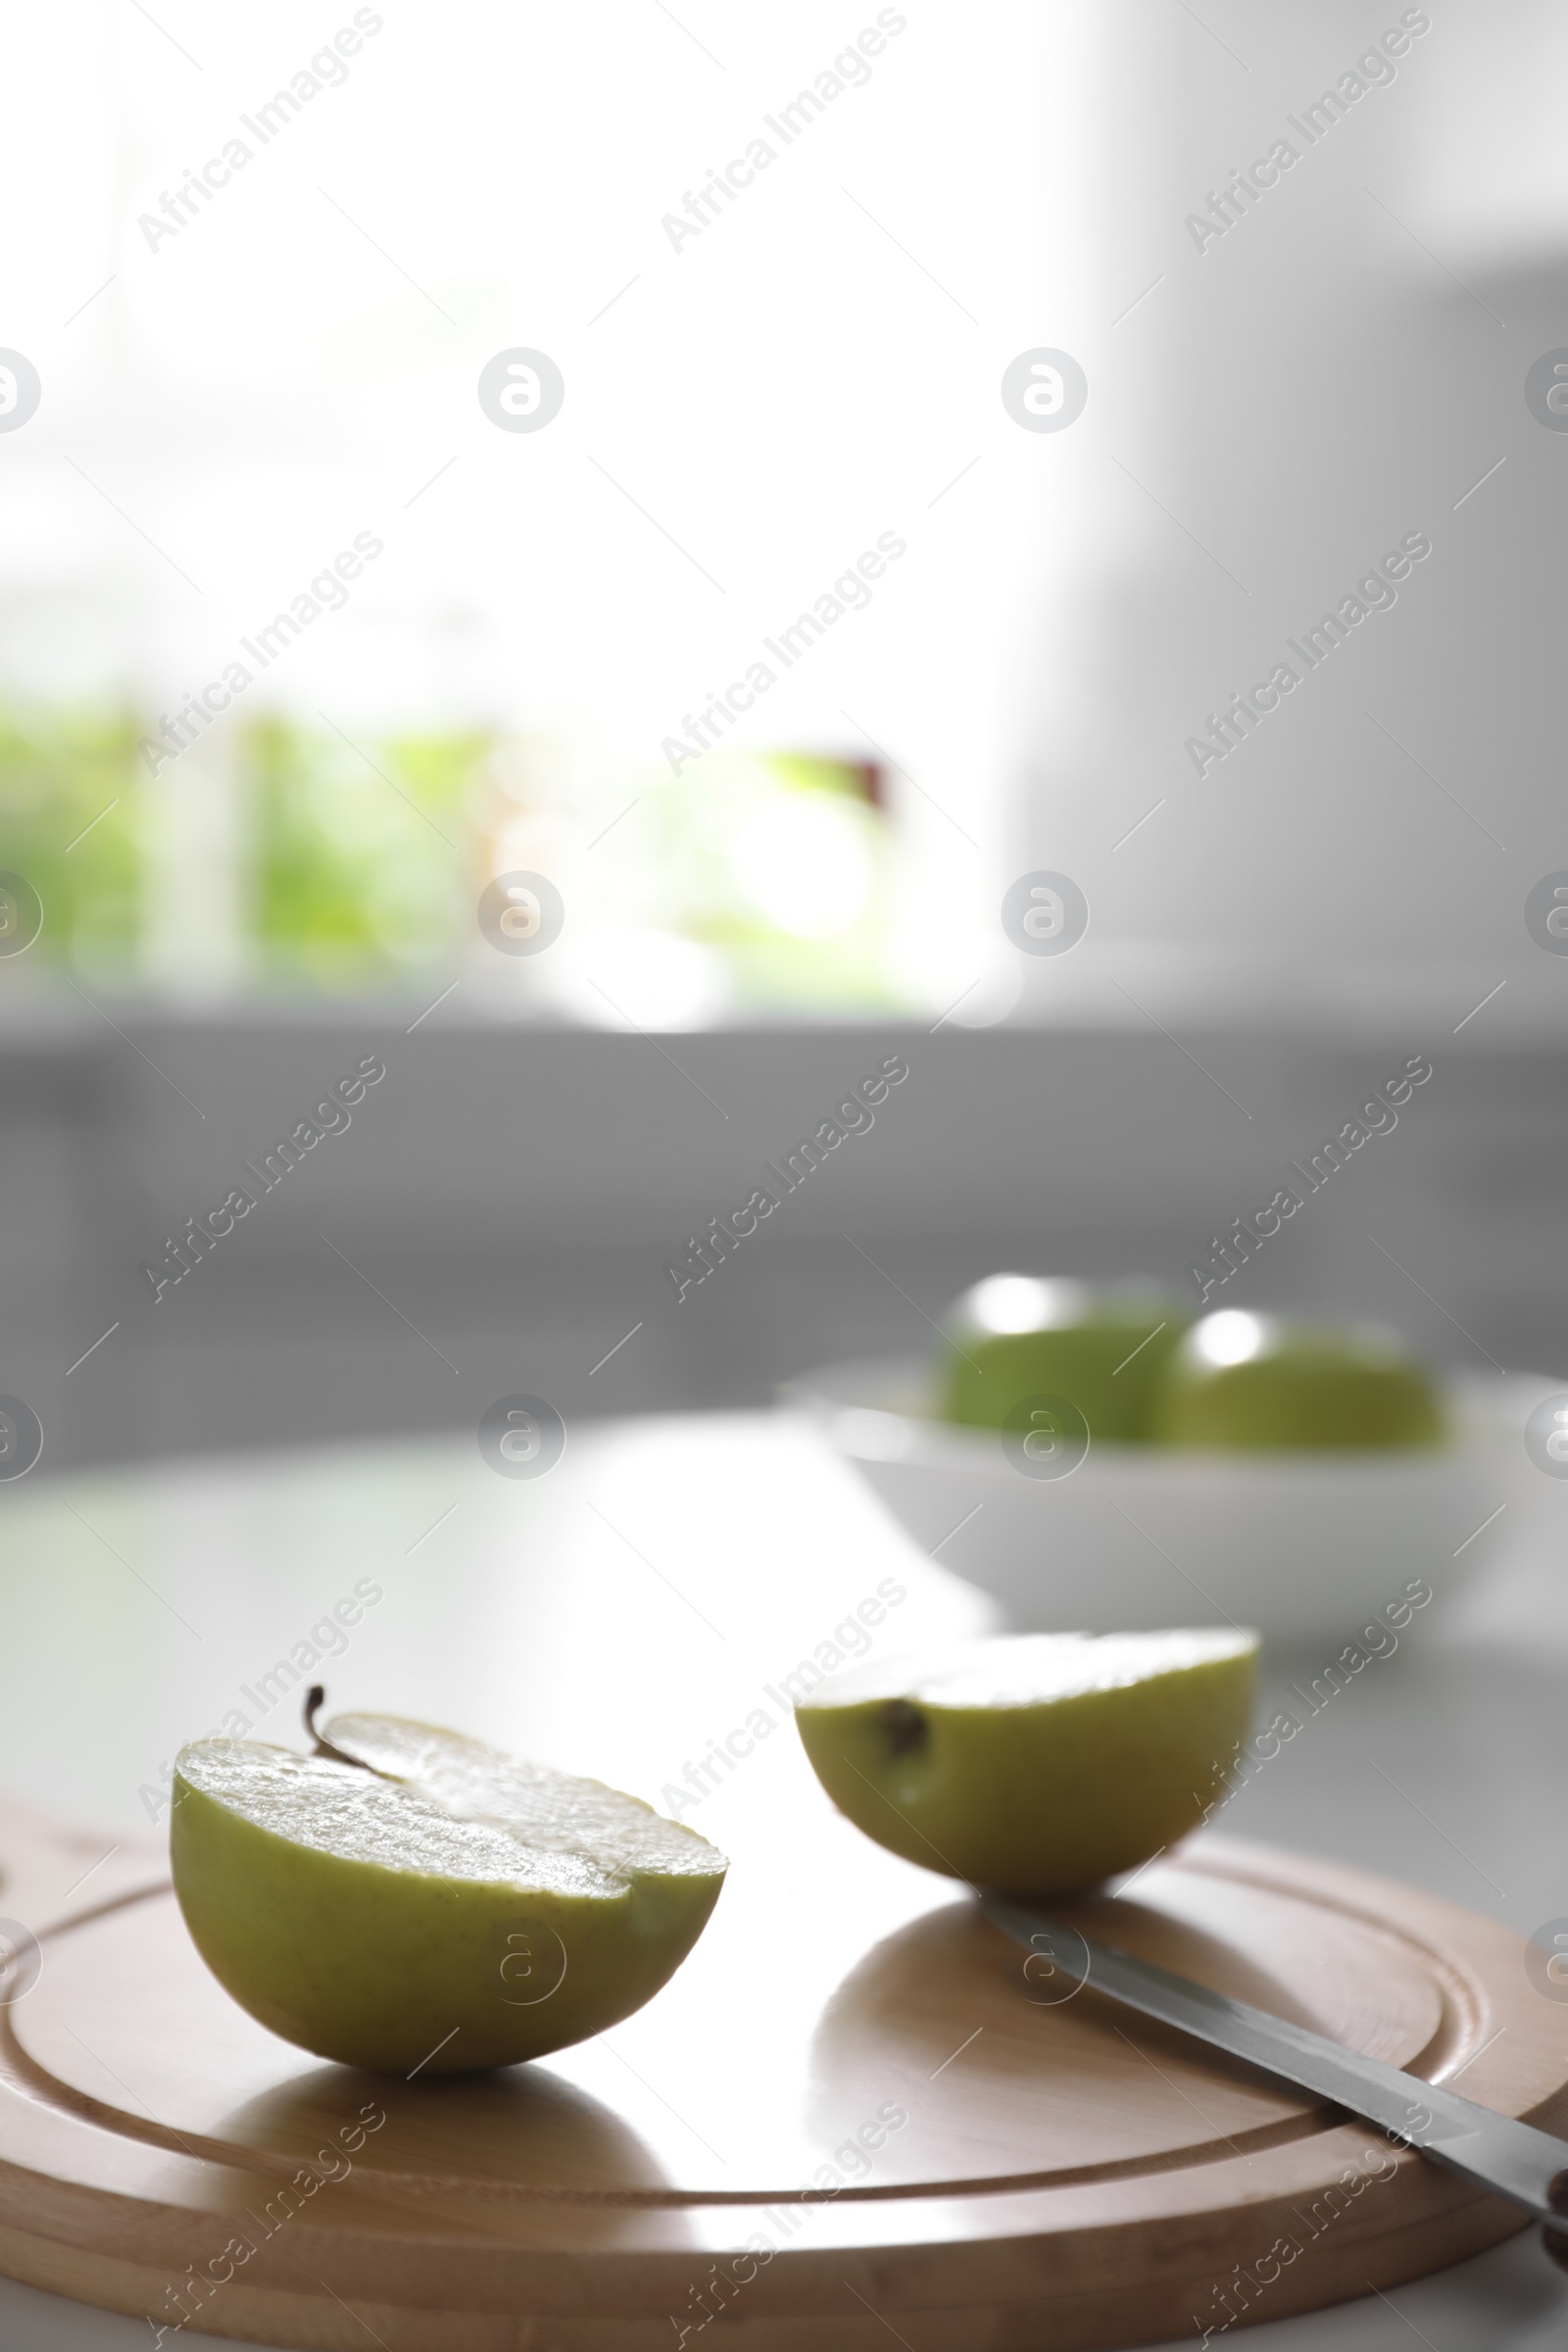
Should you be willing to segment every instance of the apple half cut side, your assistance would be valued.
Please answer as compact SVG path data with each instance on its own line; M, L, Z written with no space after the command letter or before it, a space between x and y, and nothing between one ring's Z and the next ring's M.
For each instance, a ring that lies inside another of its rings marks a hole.
M1253 1709L1259 1640L1251 1631L1197 1629L1111 1635L1064 1634L1002 1637L955 1645L942 1654L883 1662L835 1677L831 1690L796 1706L795 1723L816 1775L837 1808L873 1839L906 1859L982 1888L1030 1899L1056 1895L1133 1869L1197 1829L1226 1788Z
M312 1757L264 1743L216 1740L185 1746L176 1761L170 1843L176 1895L197 1950L233 1999L276 2034L326 2059L384 2072L451 2074L516 2064L589 2037L636 2011L664 1984L693 1947L715 1903L728 1863L703 1837L602 1784L521 1762L450 1731L382 1716L334 1717Z

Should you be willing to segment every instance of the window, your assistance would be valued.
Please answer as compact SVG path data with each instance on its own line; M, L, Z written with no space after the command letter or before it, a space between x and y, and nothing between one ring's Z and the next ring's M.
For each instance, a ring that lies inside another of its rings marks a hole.
M1076 169L1040 111L1070 124L1086 37L1064 12L1006 5L961 36L897 7L807 8L776 22L614 1L584 16L472 1L441 12L359 7L244 20L181 5L35 21L19 32L18 85L74 92L71 168L62 170L58 109L18 110L3 170L34 234L14 265L14 331L42 384L37 415L0 446L12 514L1 564L0 865L34 882L46 915L29 985L64 969L208 996L410 989L463 973L497 1004L654 1022L947 1003L974 981L1000 883L1009 716L1047 572L1064 574L1071 533L1062 481L995 397L1002 362L1036 328L1041 247ZM489 880L560 864L569 916L548 957L487 958L475 907ZM545 404L554 367L563 397L545 428L514 429L499 402ZM1051 313L1072 313L1077 248L1058 239Z

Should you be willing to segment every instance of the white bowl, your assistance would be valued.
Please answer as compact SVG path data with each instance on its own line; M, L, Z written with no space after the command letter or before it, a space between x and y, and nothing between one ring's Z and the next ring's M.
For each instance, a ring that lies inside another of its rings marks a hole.
M1025 1476L1004 1450L1000 1433L948 1424L933 1417L930 1367L914 1359L850 1362L804 1376L781 1390L783 1402L811 1416L923 1549L999 1600L1016 1630L1128 1630L1224 1619L1253 1627L1284 1648L1347 1642L1412 1584L1445 1593L1494 1552L1506 1521L1498 1508L1518 1494L1523 1451L1516 1399L1530 1376L1512 1376L1504 1401L1498 1381L1464 1374L1444 1384L1456 1435L1441 1451L1210 1453L1126 1446L1094 1447L1065 1477Z

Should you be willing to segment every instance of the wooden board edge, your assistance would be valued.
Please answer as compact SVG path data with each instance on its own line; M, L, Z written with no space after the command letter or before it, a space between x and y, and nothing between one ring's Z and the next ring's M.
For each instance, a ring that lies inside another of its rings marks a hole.
M1038 2293L1023 2299L909 2303L889 2260L837 2256L814 2293L785 2306L775 2294L760 2298L749 2313L731 2304L723 2338L744 2352L883 2352L889 2328L921 2352L1132 2352L1132 2347L1200 2337L1203 2324L1234 2314L1215 2334L1350 2303L1379 2288L1388 2291L1486 2251L1528 2225L1488 2199L1462 2215L1445 2214L1367 2245L1349 2239L1337 2251L1333 2278L1302 2266L1245 2293L1228 2273L1229 2296L1216 2302L1217 2280L1205 2275L1154 2281L1131 2296L1124 2284L1088 2295L1063 2295L1043 2276ZM668 2352L683 2312L697 2321L689 2296L672 2296L672 2311L638 2314L456 2309L335 2295L323 2278L318 2289L250 2286L238 2281L217 2291L188 2320L193 2333L302 2352L360 2352L370 2334L389 2352ZM90 2254L0 2226L0 2272L36 2289L134 2319L170 2315L168 2275L126 2258ZM708 2269L692 2256L692 2286L703 2285Z

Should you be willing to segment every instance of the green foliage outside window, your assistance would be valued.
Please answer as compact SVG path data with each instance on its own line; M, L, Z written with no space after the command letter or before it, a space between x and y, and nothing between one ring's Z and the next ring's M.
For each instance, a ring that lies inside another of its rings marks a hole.
M28 956L40 966L67 964L88 973L130 977L140 956L143 919L142 765L137 754L138 724L129 713L0 710L0 868L23 875L43 904L43 926Z
M475 734L357 744L275 717L253 724L242 737L240 786L248 849L241 888L256 975L265 985L362 991L396 981L413 968L434 968L454 954L485 876L475 878L470 811L489 743Z
M497 736L478 729L347 735L272 713L202 739L153 775L133 712L0 711L0 869L20 873L43 901L44 922L27 968L42 977L73 970L106 985L193 984L274 997L375 995L466 968L497 986L522 981L538 1005L568 1003L596 1017L581 978L602 955L619 956L617 986L672 944L701 970L703 1002L712 1010L883 1008L900 1003L886 970L892 847L870 770L834 759L718 749L678 776L612 754L586 738ZM502 971L482 955L475 906L492 875L520 868L551 873L568 902L568 927L554 964Z

